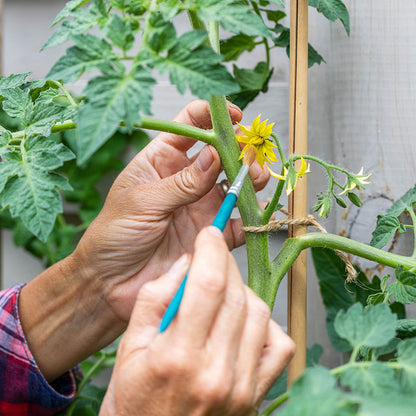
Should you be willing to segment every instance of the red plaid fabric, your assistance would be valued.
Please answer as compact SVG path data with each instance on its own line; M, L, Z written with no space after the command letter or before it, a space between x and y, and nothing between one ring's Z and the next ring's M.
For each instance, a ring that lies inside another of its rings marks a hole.
M45 416L54 414L71 403L75 396L76 388L75 377L81 377L80 370L76 368L65 374L51 384L46 381L39 370L29 349L25 339L19 319L17 304L19 293L23 285L0 291L0 416Z

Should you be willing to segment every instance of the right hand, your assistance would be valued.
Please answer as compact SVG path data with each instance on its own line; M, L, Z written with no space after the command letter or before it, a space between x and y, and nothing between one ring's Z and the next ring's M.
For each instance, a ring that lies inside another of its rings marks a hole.
M120 416L206 416L211 415L232 416L253 415L270 387L283 370L294 353L294 343L270 318L270 311L266 304L244 285L234 259L231 255L221 233L215 227L209 227L199 234L195 243L195 251L183 299L178 314L166 331L160 335L158 328L162 317L169 303L185 275L190 260L189 256L184 256L162 277L143 286L139 293L128 328L120 344L113 374L99 416L115 415Z

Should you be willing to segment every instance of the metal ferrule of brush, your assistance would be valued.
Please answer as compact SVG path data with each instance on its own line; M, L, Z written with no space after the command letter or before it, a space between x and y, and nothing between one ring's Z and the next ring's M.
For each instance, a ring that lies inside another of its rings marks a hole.
M230 188L227 193L231 193L235 195L238 198L240 194L244 181L249 169L249 166L244 164L240 170Z

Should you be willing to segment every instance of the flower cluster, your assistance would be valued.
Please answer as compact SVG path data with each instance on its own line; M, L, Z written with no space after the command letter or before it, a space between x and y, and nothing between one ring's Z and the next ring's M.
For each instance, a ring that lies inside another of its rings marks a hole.
M250 148L256 150L256 159L260 166L263 168L265 162L272 163L277 162L277 158L273 150L278 147L270 140L273 127L275 123L267 124L268 119L260 122L261 115L260 115L254 119L250 129L249 129L238 123L237 123L244 136L237 136L238 142L245 144L245 145L241 152L239 159L243 159ZM283 175L278 175L269 168L269 170L272 176L280 180L285 181L285 187L288 195L293 191L297 183L298 178L310 173L309 166L302 157L302 165L298 172L291 163L287 169L285 166Z

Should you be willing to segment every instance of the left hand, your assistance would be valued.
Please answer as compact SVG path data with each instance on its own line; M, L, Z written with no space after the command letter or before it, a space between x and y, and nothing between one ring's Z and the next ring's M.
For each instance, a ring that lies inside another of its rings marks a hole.
M83 275L99 279L105 289L104 298L117 317L126 323L129 319L138 291L144 283L161 275L185 252L191 252L195 238L200 230L211 223L224 198L224 192L216 183L221 167L219 155L213 147L206 145L196 158L189 158L186 153L196 142L192 139L167 133L162 133L135 157L114 182L102 210L86 232L72 256L74 263ZM195 100L179 113L175 120L184 123L206 129L212 128L208 102ZM241 230L241 219L232 219L223 233L230 250L244 243L244 234ZM263 189L269 178L269 172L254 164L251 170L251 177L256 190ZM229 112L233 122L240 121L242 116L241 110L229 103Z

